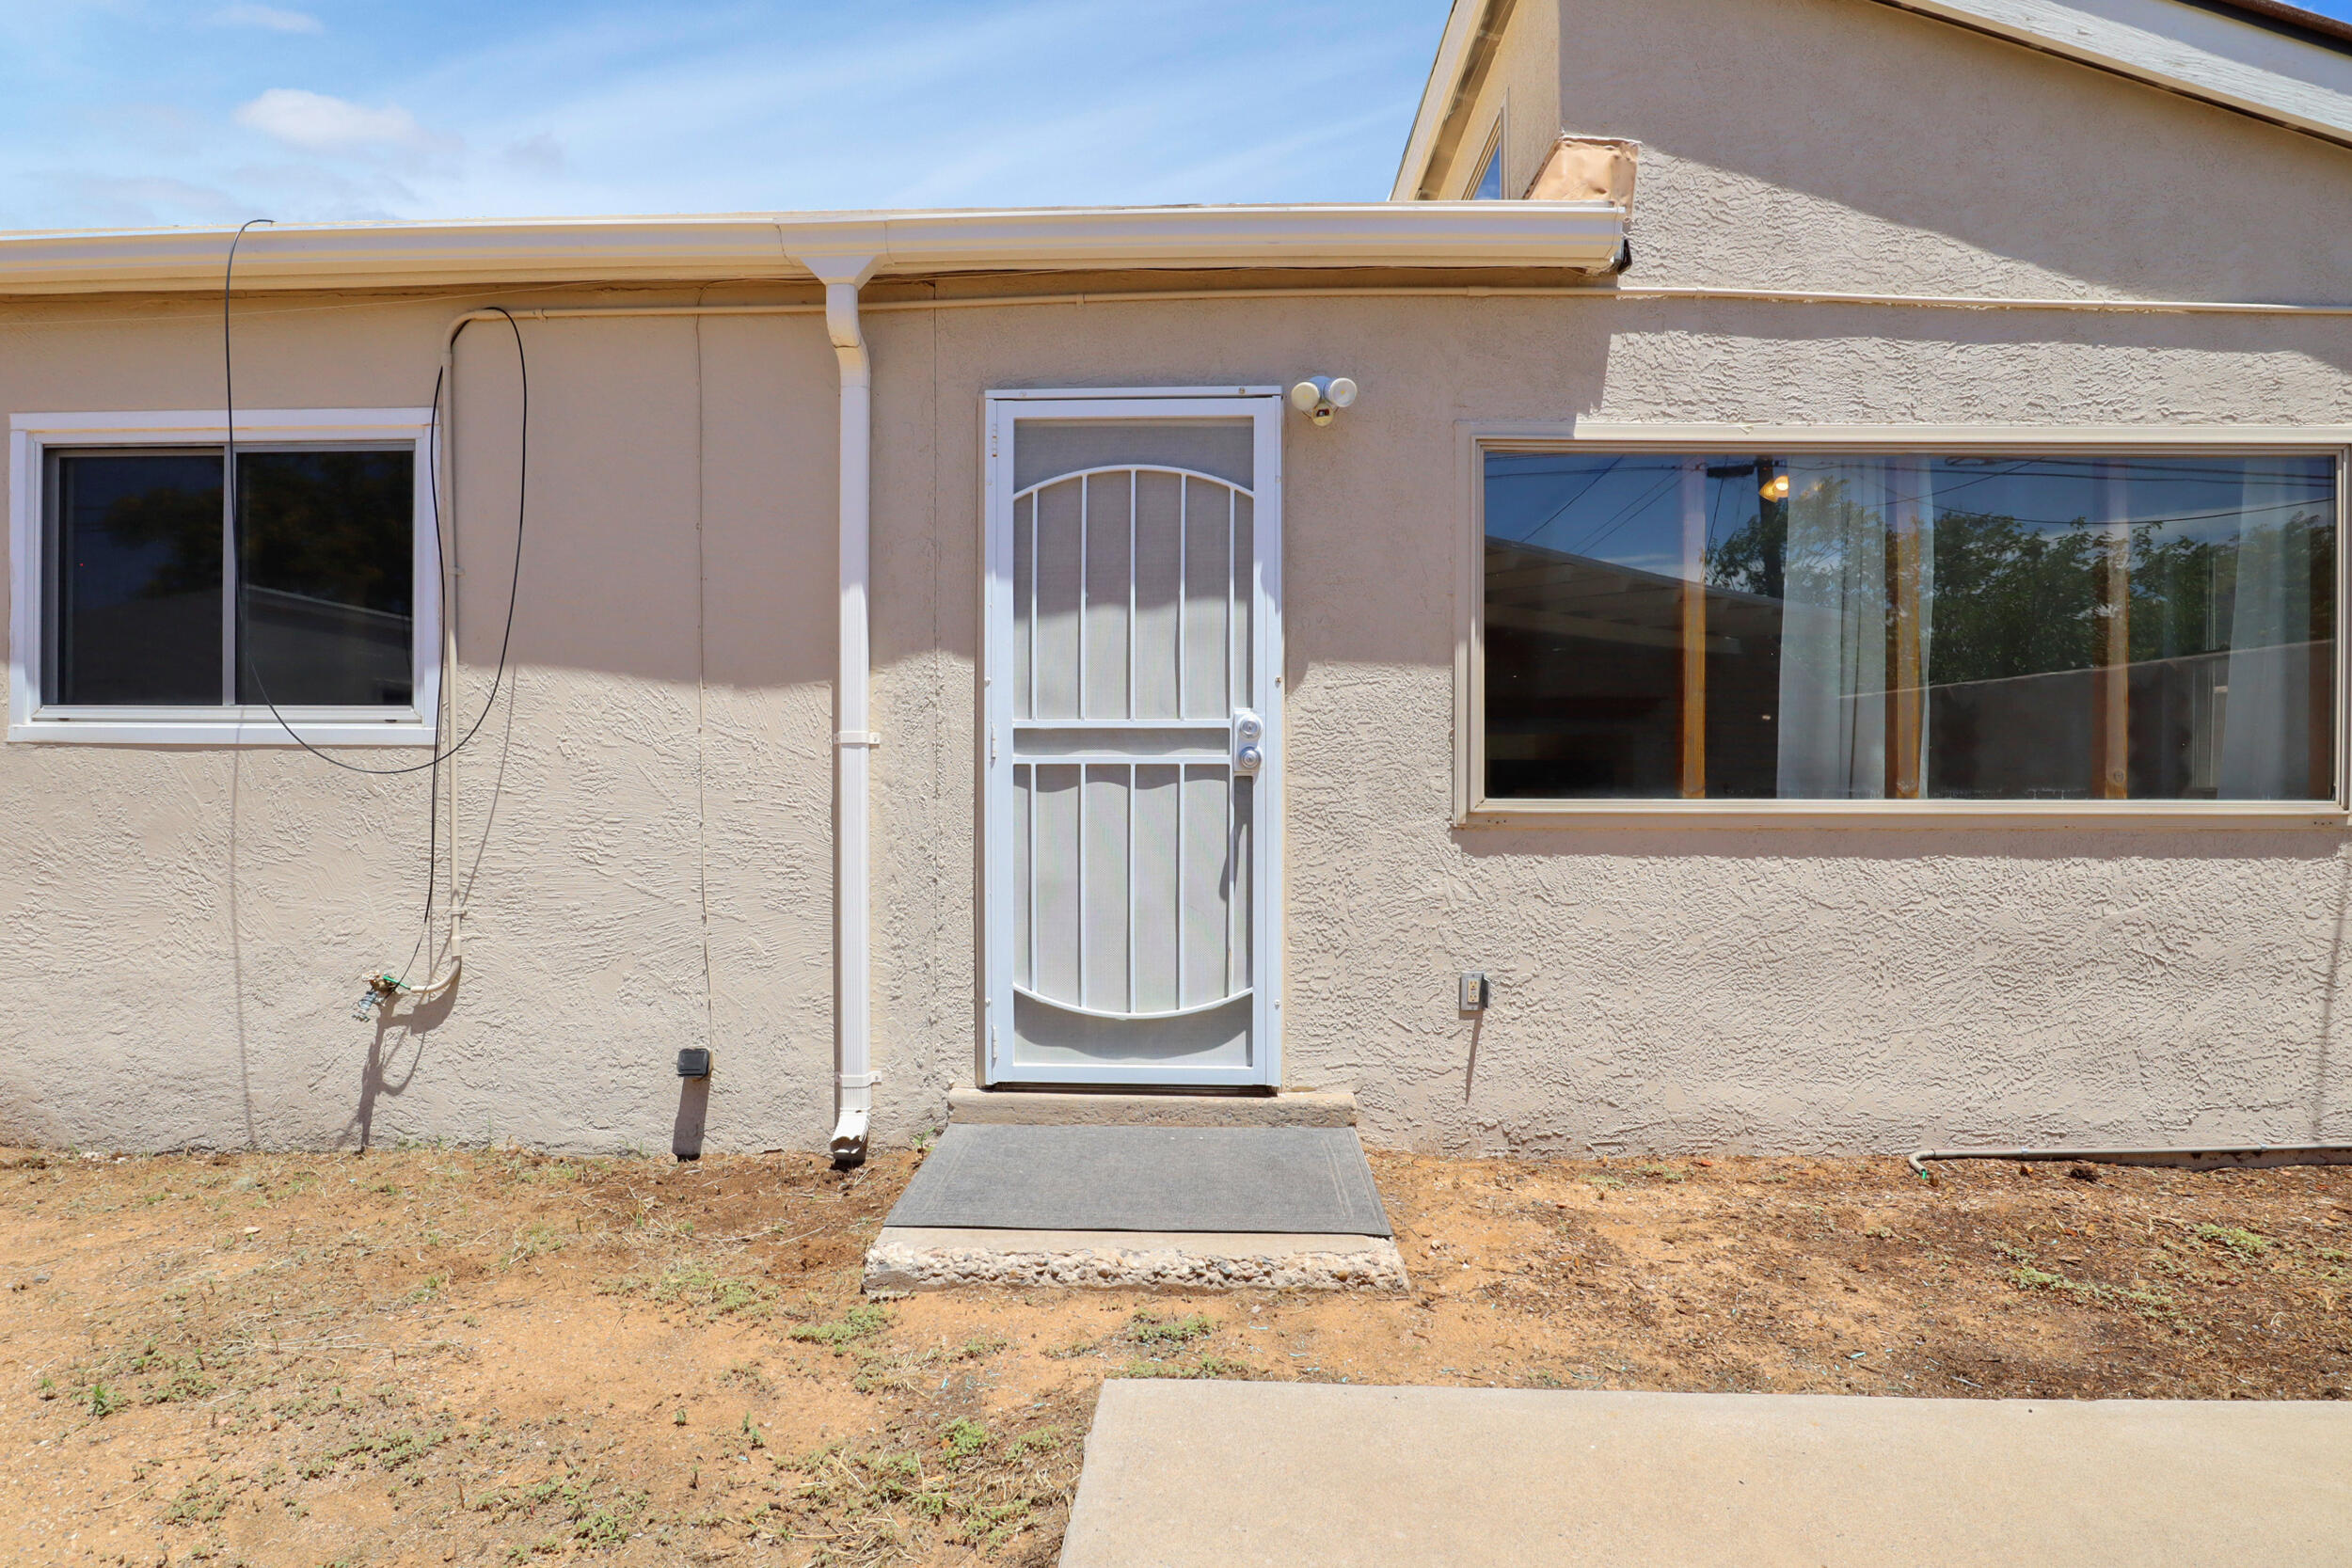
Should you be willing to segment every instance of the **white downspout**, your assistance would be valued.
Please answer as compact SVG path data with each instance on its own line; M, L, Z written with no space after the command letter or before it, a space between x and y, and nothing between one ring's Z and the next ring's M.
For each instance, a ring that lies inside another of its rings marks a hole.
M873 1099L870 1002L870 856L868 801L872 750L880 739L871 729L868 612L871 466L871 362L860 325L858 291L879 260L873 256L802 258L826 287L825 318L839 369L839 431L838 657L836 695L836 954L837 1117L828 1148L836 1167L852 1167L865 1161Z

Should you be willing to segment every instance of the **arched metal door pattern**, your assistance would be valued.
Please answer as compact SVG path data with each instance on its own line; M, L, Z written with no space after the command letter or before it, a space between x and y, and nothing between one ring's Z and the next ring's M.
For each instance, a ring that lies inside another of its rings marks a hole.
M1279 844L1279 401L1270 393L991 398L986 693L984 1067L991 1083L1248 1084L1276 1082L1279 963L1270 897Z

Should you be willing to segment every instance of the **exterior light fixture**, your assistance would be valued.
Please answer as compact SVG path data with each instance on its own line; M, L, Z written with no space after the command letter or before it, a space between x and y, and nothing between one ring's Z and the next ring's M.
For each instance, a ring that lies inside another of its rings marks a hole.
M1359 388L1351 378L1317 375L1298 383L1290 389L1289 400L1295 408L1307 416L1317 428L1328 425L1338 410L1351 405L1357 397Z
M1774 476L1759 487L1759 496L1765 500L1786 500L1790 494L1790 479L1785 472Z

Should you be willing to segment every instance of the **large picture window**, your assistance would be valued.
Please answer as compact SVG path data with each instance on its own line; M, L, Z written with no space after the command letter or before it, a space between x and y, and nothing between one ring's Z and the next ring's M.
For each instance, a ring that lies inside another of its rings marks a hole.
M1776 451L1706 453L1484 449L1483 792L1491 801L1626 800L2057 801L2331 801L2335 797L2337 467L2334 454L2025 455Z
M237 501L232 520L224 491L231 460L225 442L188 439L170 416L148 417L168 438L141 438L136 416L103 432L95 417L56 417L65 429L18 433L17 475L32 493L17 497L18 649L13 738L133 740L289 740L271 709L297 723L304 737L343 743L407 739L423 724L434 661L428 603L433 583L429 508L420 507L419 441L303 429L241 434L233 457Z

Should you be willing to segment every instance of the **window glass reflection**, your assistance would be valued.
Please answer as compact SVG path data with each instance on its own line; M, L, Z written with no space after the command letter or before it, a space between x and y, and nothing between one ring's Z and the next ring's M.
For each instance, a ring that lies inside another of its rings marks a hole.
M61 705L217 705L221 700L222 503L219 452L208 450L155 453L70 453L53 459L54 562L51 591L56 621L45 700Z
M239 666L240 701L314 705L392 705L411 701L413 458L407 451L239 451L241 660Z
M2316 800L2333 795L2335 505L2333 460L2310 456L1661 455L1490 452L1486 458L1486 785L1493 798L1699 798L2035 800Z

